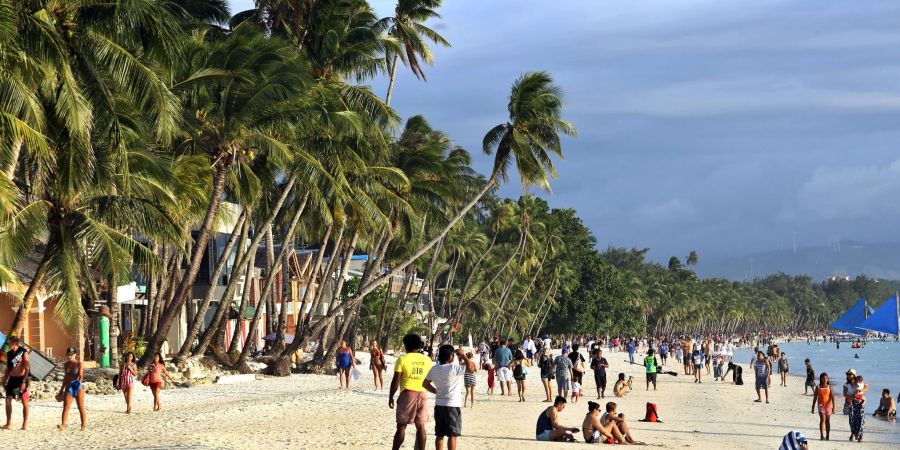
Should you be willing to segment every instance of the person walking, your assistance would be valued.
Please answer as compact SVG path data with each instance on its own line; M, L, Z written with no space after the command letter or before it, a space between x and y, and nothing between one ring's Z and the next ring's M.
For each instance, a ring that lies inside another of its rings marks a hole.
M126 413L130 414L132 410L132 393L136 375L138 371L137 365L135 361L135 356L133 352L126 352L122 361L117 382L117 388L121 390L126 402Z
M147 382L145 384L149 386L153 395L154 400L153 411L161 411L160 391L163 389L165 378L172 382L174 381L167 371L162 354L158 352L154 355L145 378Z
M629 361L631 365L635 364L634 358L635 350L636 352L635 344L633 339L631 339L627 342L626 347L626 349L629 356Z
M335 352L336 364L338 371L339 381L340 385L339 389L350 389L350 373L353 368L355 368L355 360L352 349L348 346L347 341L342 339L340 342L339 347Z
M516 349L514 354L513 371L513 377L516 381L518 394L520 402L526 402L525 397L527 369L527 359L525 354L520 349Z
M811 360L807 358L804 362L806 367L806 376L804 390L804 395L806 395L811 387L814 391L816 387L815 382L815 372L811 364ZM815 392L812 394L815 395Z
M461 392L466 374L475 374L475 364L462 348L455 350L452 345L441 345L438 350L438 365L431 367L423 382L423 387L435 395L434 419L435 423L436 450L443 450L443 444L445 437L447 441L448 450L456 450L458 438L461 434L462 428L461 408L463 404ZM454 363L455 356L463 364Z
M761 390L765 390L766 403L769 404L769 383L772 369L770 362L766 359L765 354L761 351L757 351L757 358L753 365L755 376L755 388L759 398L753 402L762 402Z
M383 351L381 350L377 340L373 339L370 344L370 368L372 371L374 380L375 390L383 390L383 374L386 368L386 364Z
M527 335L522 345L522 349L526 357L529 361L529 365L533 365L535 357L537 353L537 348L534 340L533 340L531 335Z
M785 352L781 352L777 363L778 367L778 371L780 376L780 385L786 388L786 382L789 371L789 367L787 355Z
M83 379L83 367L81 362L77 360L76 349L73 347L69 347L66 353L67 360L63 367L64 375L62 385L60 391L57 395L57 399L62 399L63 403L61 422L57 427L60 431L64 431L66 427L70 408L73 401L75 401L80 415L81 427L81 431L85 431L86 423L86 412L84 402L84 390L82 385Z
M646 375L646 390L649 391L649 387L652 382L655 391L657 388L657 382L658 362L654 354L654 350L652 348L648 350L648 353L644 360L645 371Z
M26 430L29 416L29 401L30 395L27 384L27 380L30 373L30 361L28 352L21 344L20 340L17 336L13 336L8 339L7 344L9 349L6 354L7 369L4 375L2 384L4 388L6 398L5 403L6 423L1 429L11 429L12 407L13 400L20 400L23 408L23 422L20 430Z
M406 353L396 360L394 373L389 390L388 407L394 409L395 405L394 395L400 390L396 405L396 420L397 426L393 441L393 450L399 450L405 439L405 431L407 426L411 424L415 425L416 431L415 449L420 450L425 450L426 438L425 424L428 420L427 397L423 383L434 362L420 351L425 346L422 338L415 334L407 334L403 339L403 343Z
M542 347L538 360L538 364L540 372L540 377L544 388L545 398L544 402L552 402L552 391L551 382L554 378L555 367L554 360L548 347Z
M601 349L597 348L594 353L591 360L591 368L593 371L597 391L598 399L605 398L605 390L607 382L607 377L606 370L609 366L608 361L603 356Z
M464 382L465 390L463 406L467 406L467 401L470 408L474 408L475 400L475 391L477 384L477 378L476 374L477 370L477 364L474 371L470 372L467 371L464 376ZM465 354L469 360L473 362L473 354L470 352Z
M819 385L814 389L811 413L815 413L818 406L820 437L821 440L830 440L830 417L834 412L835 406L834 393L829 383L828 374L824 372L820 374Z
M507 346L507 341L504 339L499 341L499 346L495 352L493 357L496 370L496 378L500 385L501 389L501 395L512 395L511 390L511 384L513 380L513 375L511 367L513 356L512 352Z
M562 353L554 359L555 371L555 377L558 389L558 395L564 398L567 398L569 394L570 383L573 378L572 371L573 373L572 360L564 353Z

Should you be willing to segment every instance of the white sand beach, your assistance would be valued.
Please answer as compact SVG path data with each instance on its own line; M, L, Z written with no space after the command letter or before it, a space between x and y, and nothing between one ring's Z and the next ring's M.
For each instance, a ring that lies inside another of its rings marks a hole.
M89 396L86 403L89 409L88 431L79 433L77 411L71 413L69 429L61 434L55 429L62 405L51 401L34 402L29 432L0 431L4 449L174 448L219 449L284 448L321 449L346 448L389 449L394 427L394 411L387 408L387 392L372 392L370 372L363 371L364 377L349 391L338 391L336 377L313 375L295 375L288 378L272 378L239 384L212 385L164 391L162 412L152 413L149 389L138 387L134 414L125 415L122 396ZM752 383L740 386L713 382L711 375L701 384L692 384L692 377L660 375L659 391L644 392L642 367L627 365L624 353L610 353L611 375L620 372L635 376L635 391L619 402L619 410L630 417L634 436L651 446L665 448L752 449L777 449L785 432L795 429L811 438L811 449L898 449L898 425L867 417L864 444L850 443L846 415L833 415L832 442L818 441L817 416L809 413L811 397L803 396L802 379L792 378L787 387L773 386L770 405L756 403ZM527 403L519 403L512 397L499 397L499 386L494 396L486 396L486 372L480 371L476 408L463 411L463 433L459 447L480 449L559 448L573 444L537 442L533 440L536 417L546 406L535 368L528 377ZM587 395L561 413L566 425L580 426L594 387L592 377L585 376ZM657 402L664 423L640 423L646 401ZM14 426L21 425L20 406L14 408ZM404 448L413 448L413 434L410 430ZM429 448L433 448L433 423L429 424ZM869 393L870 405L876 394Z

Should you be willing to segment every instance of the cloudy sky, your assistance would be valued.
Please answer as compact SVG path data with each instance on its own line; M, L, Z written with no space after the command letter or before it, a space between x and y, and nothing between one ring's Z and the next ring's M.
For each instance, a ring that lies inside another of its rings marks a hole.
M503 120L510 83L525 70L548 70L566 93L565 117L578 127L579 137L565 143L565 160L558 162L559 176L547 197L554 207L574 207L596 235L600 245L652 247L651 257L661 260L696 249L706 260L790 247L795 232L798 246L825 245L834 237L867 241L897 241L895 228L900 222L900 2L892 0L840 1L813 0L793 1L637 0L633 1L445 0L440 21L432 24L452 43L452 49L436 48L436 65L426 69L427 84L416 80L406 71L399 76L393 105L403 117L421 113L477 156L477 167L488 173L491 160L480 155L480 140L488 129ZM373 0L381 16L390 13L392 0ZM231 0L235 12L250 6L251 0ZM370 82L377 93L386 90L384 79ZM518 194L514 182L503 189L508 196Z

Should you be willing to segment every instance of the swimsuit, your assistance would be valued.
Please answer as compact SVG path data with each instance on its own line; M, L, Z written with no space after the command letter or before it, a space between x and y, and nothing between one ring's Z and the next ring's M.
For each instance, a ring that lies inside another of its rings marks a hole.
M347 369L351 367L351 357L349 351L341 351L343 352L338 352L337 357L337 364L339 369Z

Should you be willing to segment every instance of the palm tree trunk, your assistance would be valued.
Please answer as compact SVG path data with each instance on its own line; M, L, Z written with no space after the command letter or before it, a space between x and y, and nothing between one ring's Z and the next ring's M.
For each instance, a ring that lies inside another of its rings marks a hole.
M120 316L120 306L117 295L118 277L114 274L109 277L109 298L108 305L111 317L110 320L109 339L110 347L110 362L112 368L118 368L119 364L119 359L118 338L120 334L119 324Z
M220 161L216 166L216 170L213 180L213 186L209 204L204 218L198 230L196 238L192 247L188 268L180 282L171 306L167 307L160 316L156 331L148 343L144 355L141 359L141 365L145 364L151 356L159 351L170 329L188 297L199 270L202 259L205 252L212 227L215 221L217 212L221 201L230 164Z
M410 256L387 272L377 277L367 284L361 287L356 296L343 304L339 312L354 307L364 299L366 295L370 293L386 282L393 276L403 271L436 244L438 240L443 239L446 235L478 202L489 190L495 186L496 182L492 177L485 185L479 193L454 216L445 226L442 231ZM336 319L336 315L332 314L324 318L304 332L304 337L317 334ZM302 344L304 339L295 338L290 351L295 351Z
M297 209L293 217L287 230L284 234L282 241L282 246L279 255L275 261L275 265L269 273L267 273L267 278L263 289L263 293L261 301L271 296L275 278L281 263L290 246L285 243L292 242L295 231L305 208L302 207ZM248 332L248 338L244 344L243 349L235 365L239 368L243 366L246 360L252 339L249 338L255 331L259 317L261 308L257 307L250 325Z
M456 251L450 265L445 283L439 315L442 317L446 316L449 310L449 304L451 297L450 291L456 274L459 262L461 258L461 253ZM438 282L435 279L435 284Z
M244 210L239 217L219 258L212 273L210 287L195 314L194 319L190 325L184 342L176 358L178 360L182 360L190 355L190 351L194 341L204 321L207 311L215 293L215 288L228 260L231 256L231 252L234 246L246 220L246 210ZM245 244L243 237L240 246Z
M398 59L399 55L395 54L392 61L390 70L389 83L386 96L385 104L389 106L391 101L397 72L398 64Z
M17 311L15 317L7 335L9 337L22 335L29 313L33 306L38 290L40 289L47 274L49 263L50 250L46 250L37 268L30 284L23 297L21 306Z
M241 328L240 326L242 322L241 316L247 302L252 294L252 289L255 289L254 283L255 283L252 264L247 264L244 273L244 283L242 293L237 310L238 312L238 317L235 328L233 331L231 339L226 351L233 352L241 335ZM245 234L248 232L245 224Z
M322 285L318 284L322 279L319 275L328 241L333 229L333 225L328 225L326 232L321 241L320 248L317 255L315 264L310 272L309 278L301 302L301 312L298 321L297 327L295 331L295 338L300 333L308 315L314 315L316 312L311 309L307 312L306 304L311 294L310 288L313 283L317 283L317 287Z
M383 304L376 336L375 336L378 340L379 344L383 347L386 340L384 338L384 330L389 302L392 295L393 279L389 280L387 290L385 294L385 298Z
M556 280L555 278L541 302L541 304L537 311L527 334L530 335L534 333L534 327L537 323L537 319L540 315L542 311L547 300L550 296L551 291L555 288Z
M10 150L10 161L9 166L5 169L4 174L7 180L12 181L14 180L16 168L17 168L19 157L24 141L20 139L15 139L12 143Z
M246 265L252 265L259 246L266 233L261 231L268 228L274 220L281 208L284 202L292 190L298 176L294 173L287 181L283 188L279 198L272 207L264 222L260 224L245 252L238 258L236 263L233 267L237 270L245 270ZM229 308L237 285L237 277L231 277L225 291L220 300L220 304L210 325L211 328L216 328L224 323L223 319L225 311ZM194 353L202 355L212 340L216 330L207 329L200 341L200 343Z
M287 315L287 305L291 290L290 287L290 265L288 260L293 253L283 252L284 260L282 263L282 271L281 282L282 286L281 305L277 322L276 331L276 339L273 346L273 352L277 353L284 349ZM298 208L302 211L305 207L308 201L310 195L308 191L302 199ZM284 241L281 246L292 246L293 242ZM298 273L298 279L301 274Z

